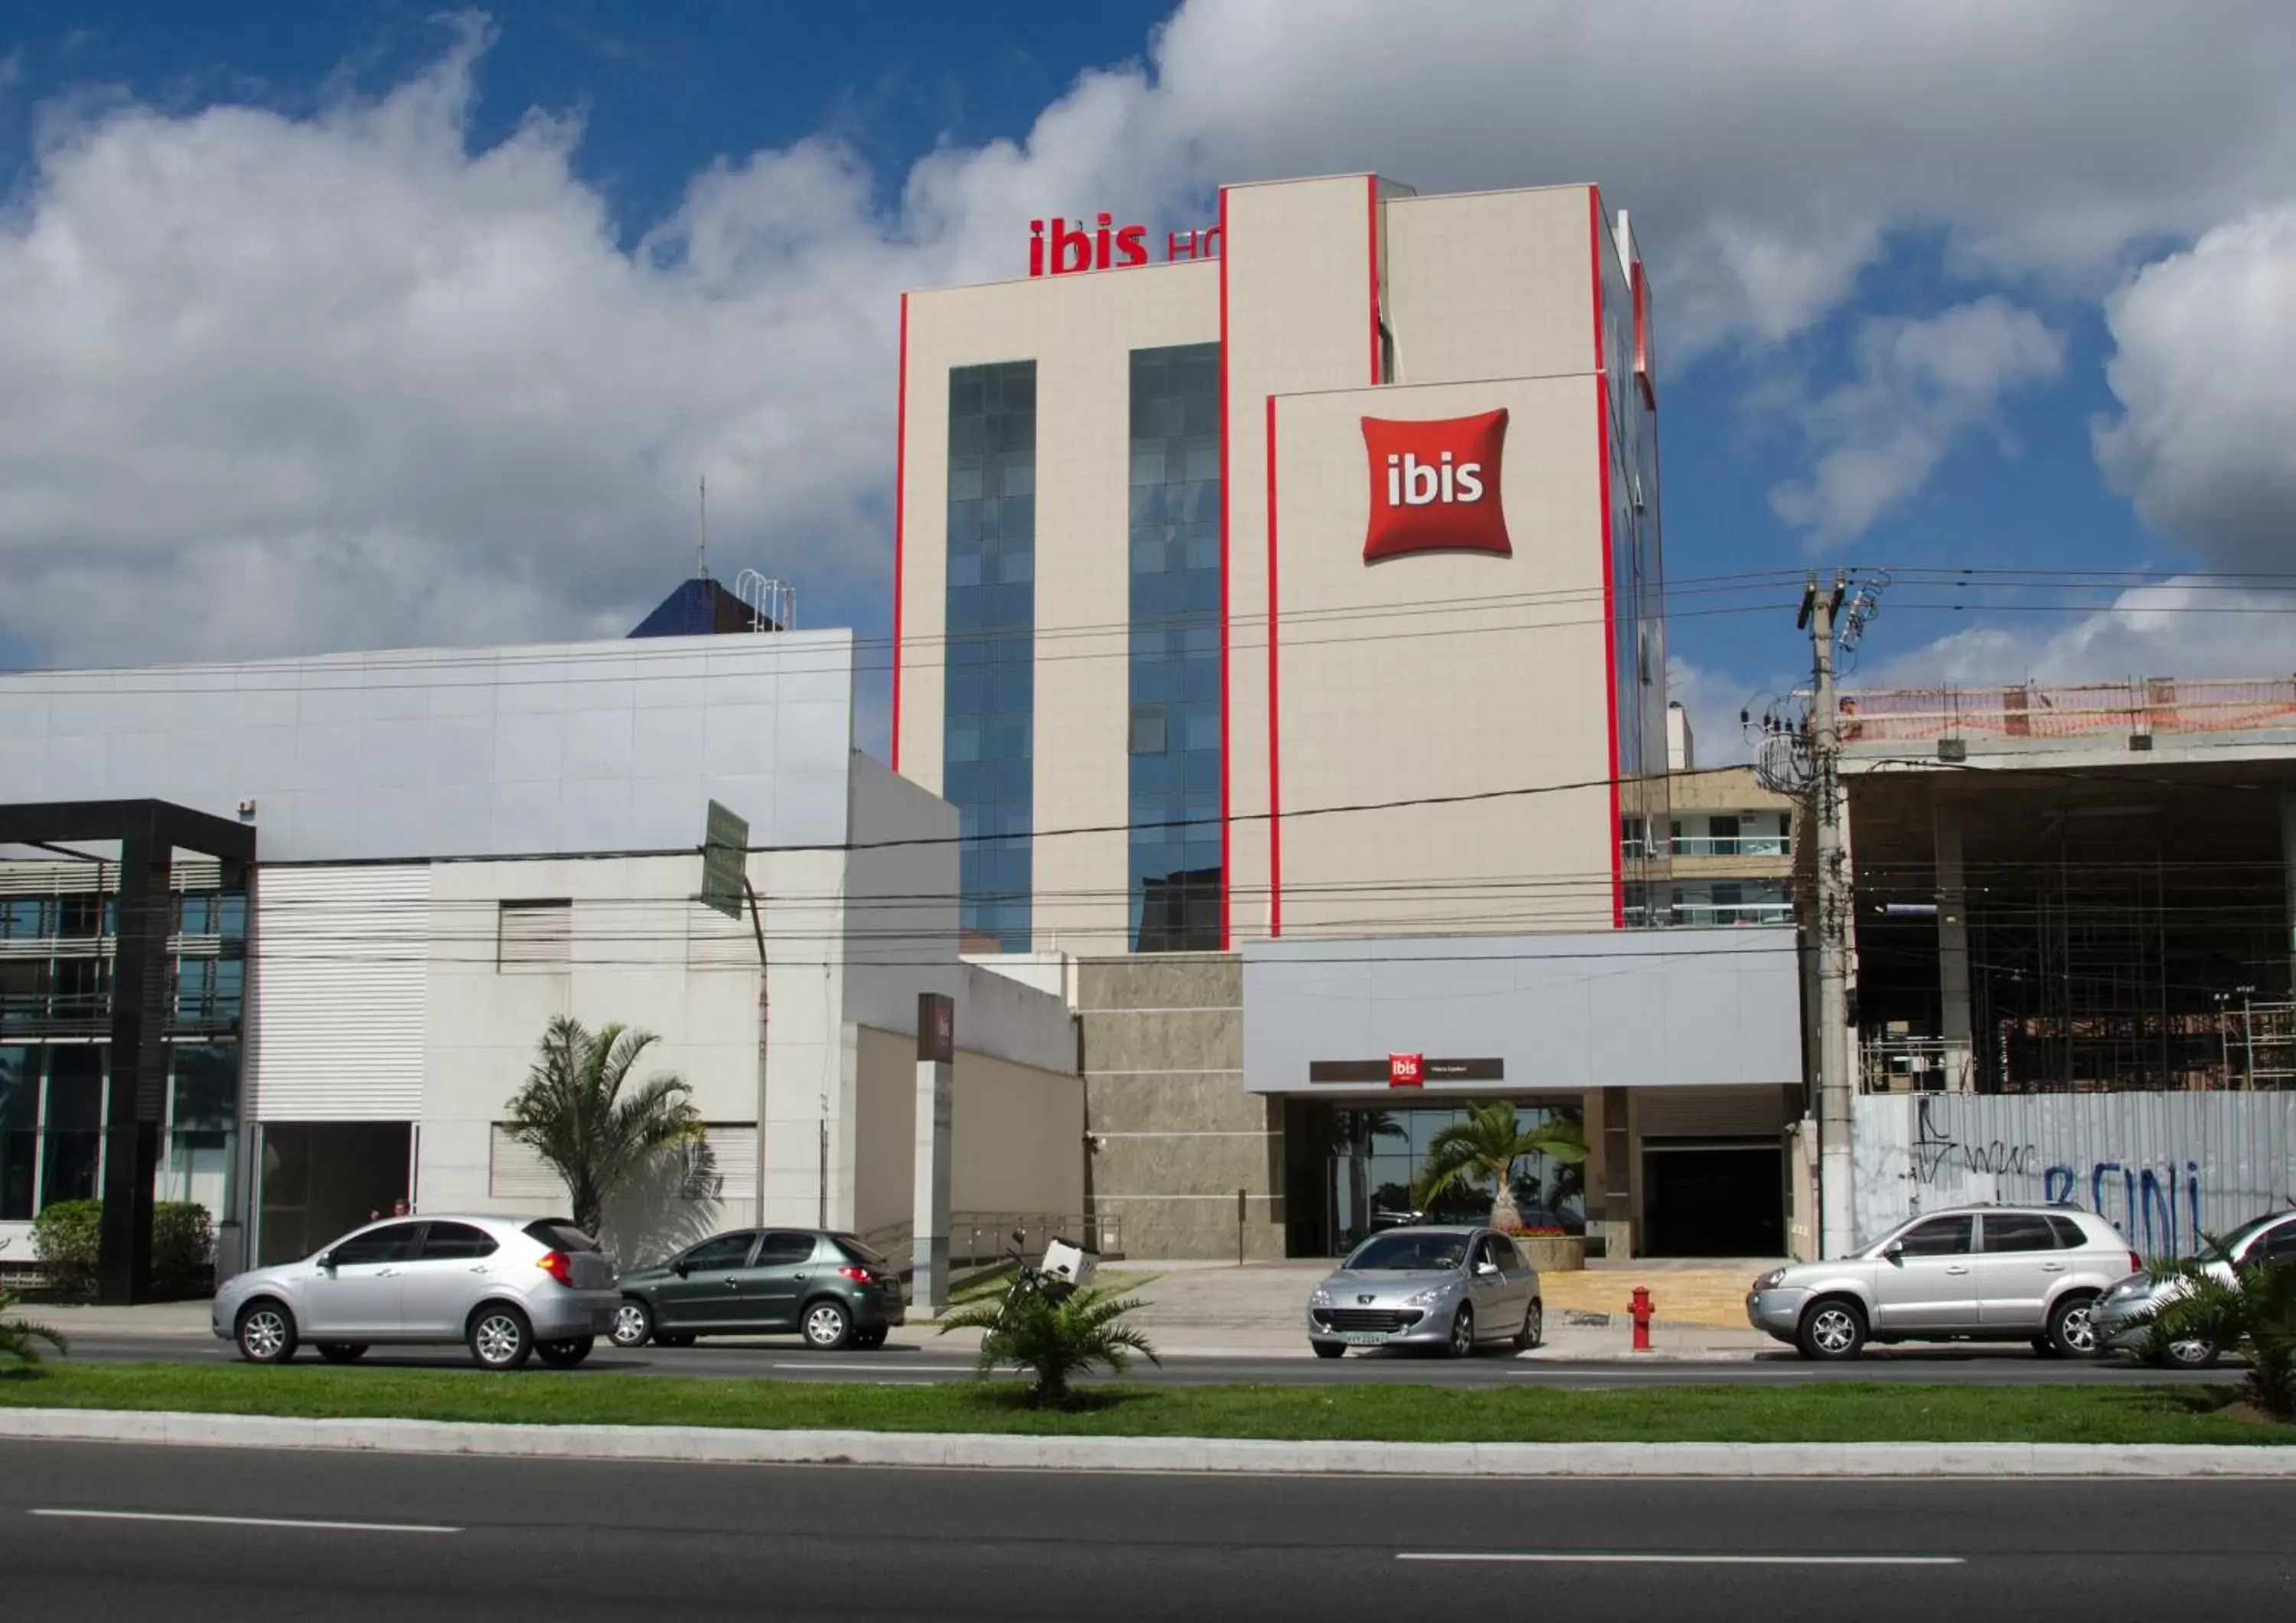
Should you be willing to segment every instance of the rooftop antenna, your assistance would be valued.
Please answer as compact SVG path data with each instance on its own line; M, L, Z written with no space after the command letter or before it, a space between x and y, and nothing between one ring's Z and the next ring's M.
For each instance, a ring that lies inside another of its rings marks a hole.
M699 492L697 551L697 579L707 581L709 577L706 556L707 544L707 495L706 474L699 476Z

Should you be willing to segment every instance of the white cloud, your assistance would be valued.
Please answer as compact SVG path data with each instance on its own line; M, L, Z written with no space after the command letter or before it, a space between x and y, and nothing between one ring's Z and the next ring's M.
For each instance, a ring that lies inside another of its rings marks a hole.
M1014 275L1031 212L1095 206L1190 224L1216 182L1371 166L1429 190L1596 178L1634 216L1654 265L1663 355L1796 334L1843 299L1895 230L1935 231L1972 271L2103 289L2136 243L2192 235L2276 195L2296 152L2296 103L2283 95L2296 13L2270 4L2161 8L2151 0L1901 0L1888 4L1428 0L1406 11L1369 0L1191 0L1156 37L1146 62L1086 75L1017 142L939 149L901 177L877 176L831 140L731 157L703 170L668 219L620 222L574 166L579 123L539 112L487 150L467 139L484 38L467 23L435 66L377 100L339 100L308 119L234 106L177 115L107 98L63 98L0 228L0 626L45 660L127 659L619 630L685 564L694 474L708 472L720 556L795 575L818 618L873 612L887 570L895 295L901 287ZM1831 508L1846 523L1912 456L1872 433L1843 436ZM1951 358L1915 353L1901 365L1924 400L1964 398Z
M2284 674L2290 667L2289 617L2296 613L2296 593L2236 592L2193 577L2120 592L2108 607L2060 618L2059 628L2036 638L2026 624L1980 626L1943 638L1859 672L1854 685L1866 687L1980 686L2019 682L2086 682L2163 676L2216 678Z
M1989 295L1925 319L1872 318L1862 324L1855 344L1855 379L1803 408L1803 428L1819 454L1809 480L1780 484L1770 493L1773 509L1819 547L1854 538L1920 488L1958 438L1988 425L2006 445L1997 409L2004 395L2054 379L2063 367L2064 340L2030 312Z
M2203 235L2192 248L2147 267L2108 300L2105 316L2117 349L2106 375L2123 412L2095 431L2096 455L2114 487L2132 498L2144 520L2226 570L2296 571L2296 207L2264 209Z

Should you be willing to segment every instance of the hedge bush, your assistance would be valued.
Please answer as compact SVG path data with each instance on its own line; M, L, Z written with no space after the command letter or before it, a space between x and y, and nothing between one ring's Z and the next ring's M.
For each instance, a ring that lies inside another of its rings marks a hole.
M58 1294L73 1295L92 1293L96 1284L102 1206L98 1200L58 1201L45 1207L34 1219L31 1232L35 1256L42 1265L51 1289Z
M102 1203L95 1199L52 1203L35 1218L32 1227L33 1252L47 1275L51 1290L60 1295L91 1295L96 1287L101 1243ZM206 1207L193 1202L161 1202L154 1205L152 1228L152 1283L160 1294L195 1293L210 1288L215 1240L212 1216Z
M212 1217L207 1207L195 1202L164 1202L154 1206L152 1240L152 1273L155 1289L162 1294L186 1294L211 1289L216 1240Z

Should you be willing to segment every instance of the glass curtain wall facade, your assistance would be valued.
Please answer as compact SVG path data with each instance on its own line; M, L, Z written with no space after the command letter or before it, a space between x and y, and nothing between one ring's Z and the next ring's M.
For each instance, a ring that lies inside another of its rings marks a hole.
M954 368L950 371L943 795L960 812L960 924L992 938L1007 952L1030 950L1032 926L1036 364L1019 361Z
M1129 383L1129 933L1134 952L1215 951L1220 949L1220 890L1219 541L1218 346L1217 342L1133 350Z
M1375 1230L1414 1222L1480 1223L1488 1220L1494 1192L1488 1182L1468 1189L1447 1190L1422 1211L1413 1194L1438 1133L1468 1118L1468 1106L1453 1107L1337 1108L1329 1109L1326 1223L1332 1250L1341 1253ZM1538 1154L1517 1160L1511 1182L1525 1231L1584 1234L1584 1166ZM1527 1130L1561 1117L1578 1124L1582 1115L1577 1108L1516 1105L1517 1120Z
M58 1201L97 1199L100 1194L105 1079L110 1062L111 968L116 951L113 901L93 887L60 894L0 895L0 1222L25 1222ZM242 1023L244 1005L247 904L242 891L187 892L176 898L169 952L171 993L166 1030L171 1084L155 1199L205 1203L220 1222L230 1215L229 1178L237 1132Z

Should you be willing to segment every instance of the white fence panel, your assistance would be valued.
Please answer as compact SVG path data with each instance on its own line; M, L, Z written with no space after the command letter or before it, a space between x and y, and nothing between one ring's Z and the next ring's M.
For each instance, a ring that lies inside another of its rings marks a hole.
M2267 1210L2288 1207L2296 1195L2296 1093L2136 1092L2055 1096L1865 1095L1855 1100L1856 1226L1862 1245L1915 1213L1972 1202L2072 1202L2110 1219L2147 1256L2192 1255L2203 1233L2219 1234Z

